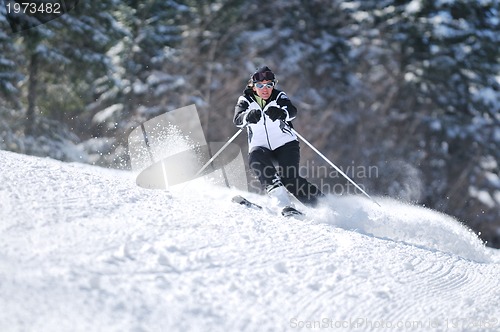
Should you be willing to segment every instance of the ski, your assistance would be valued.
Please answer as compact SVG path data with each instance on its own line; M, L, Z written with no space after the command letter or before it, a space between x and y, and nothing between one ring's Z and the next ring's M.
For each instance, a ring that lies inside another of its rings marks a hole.
M262 207L259 205L255 203L251 202L245 198L239 195L232 197L232 202L243 205L248 206L246 207L262 210Z
M240 195L239 195L232 197L232 202L251 208L261 210L263 210L263 207L257 204L252 202ZM281 212L281 215L288 218L289 217L301 218L305 216L304 213L303 213L292 207L288 206L284 208L283 208ZM269 211L271 210L267 209L265 209Z

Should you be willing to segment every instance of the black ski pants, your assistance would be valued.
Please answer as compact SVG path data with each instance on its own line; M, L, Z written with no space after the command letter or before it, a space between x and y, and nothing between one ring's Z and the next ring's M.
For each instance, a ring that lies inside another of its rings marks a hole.
M301 202L307 205L316 205L318 197L324 196L318 187L310 183L299 175L300 147L298 141L292 141L274 150L272 150L262 147L256 147L251 150L249 154L249 164L250 168L257 177L264 188L271 186L278 176L282 183L287 189L292 194Z

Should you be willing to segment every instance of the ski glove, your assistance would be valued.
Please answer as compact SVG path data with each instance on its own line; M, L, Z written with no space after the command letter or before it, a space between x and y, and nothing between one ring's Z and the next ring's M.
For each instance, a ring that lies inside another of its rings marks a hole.
M246 119L248 123L252 123L254 124L258 122L261 118L261 110L257 109L252 109L254 110L250 110L247 114Z
M287 116L287 114L285 110L284 109L273 106L271 106L265 112L273 122L277 120L278 119L285 120Z

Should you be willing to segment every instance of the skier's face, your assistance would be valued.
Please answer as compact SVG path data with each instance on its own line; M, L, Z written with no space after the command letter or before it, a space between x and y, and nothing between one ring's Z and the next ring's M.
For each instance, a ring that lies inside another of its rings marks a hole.
M274 82L270 80L266 80L255 83L253 89L258 96L266 100L270 97L274 87Z

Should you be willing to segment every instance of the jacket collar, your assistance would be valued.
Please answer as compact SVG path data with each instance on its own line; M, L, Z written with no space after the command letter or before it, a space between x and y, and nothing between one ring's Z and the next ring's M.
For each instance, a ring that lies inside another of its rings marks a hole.
M251 87L249 87L244 90L244 94L247 98L248 99L258 102L258 96L256 95ZM274 88L269 99L266 100L266 103L272 100L276 99L277 96L281 91L275 88Z

